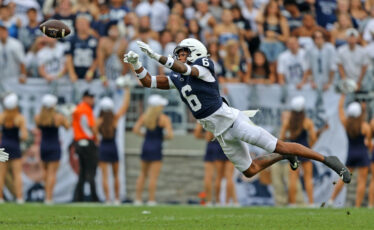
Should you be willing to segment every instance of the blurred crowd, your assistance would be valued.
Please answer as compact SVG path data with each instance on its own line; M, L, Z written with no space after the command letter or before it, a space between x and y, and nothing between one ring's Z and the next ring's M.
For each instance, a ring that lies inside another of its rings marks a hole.
M149 60L141 52L134 41L139 39L150 44L152 49L166 56L171 55L174 48L183 38L192 37L198 39L206 45L215 65L216 73L220 78L220 82L239 82L253 84L291 84L300 89L307 84L316 89L327 90L334 82L334 78L353 79L360 90L364 77L373 77L371 65L374 60L374 1L348 0L193 0L151 0L147 1L131 0L0 0L0 73L2 79L18 77L20 83L26 83L28 77L43 78L49 83L61 77L68 78L73 82L80 78L89 81L99 77L105 85L107 81L129 72L128 66L123 64L122 55L130 50L140 53L143 65L153 74L167 74L168 70ZM48 19L56 19L65 22L72 30L71 36L58 40L48 38L42 35L38 28L39 24Z

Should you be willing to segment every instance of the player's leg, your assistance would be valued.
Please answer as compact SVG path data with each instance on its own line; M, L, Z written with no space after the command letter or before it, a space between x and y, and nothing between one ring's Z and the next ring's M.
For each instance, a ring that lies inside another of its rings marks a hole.
M277 139L264 129L258 126L252 124L248 117L241 113L238 117L236 121L234 122L233 127L226 132L239 139L245 142L262 148L268 152L279 153L275 155L270 155L260 166L270 165L281 159L278 158L285 158L291 161L291 168L294 160L295 160L294 156L299 156L319 161L323 163L332 169L342 177L345 183L349 183L351 179L350 173L344 164L341 163L339 159L335 156L331 156L325 157L311 149L304 146L300 144L291 142L285 142ZM280 153L281 157L277 157Z
M359 167L358 169L357 184L356 197L355 206L360 208L365 195L366 187L368 172L369 167Z
M304 180L305 189L308 199L308 201L310 205L314 204L314 199L313 194L314 194L313 175L313 164L311 161L307 161L302 163L303 172L303 176Z
M102 184L105 196L106 202L109 202L110 199L109 194L108 176L108 166L109 164L105 162L100 161L99 163L99 167L101 171L102 175Z
M134 202L138 202L141 203L142 201L142 194L145 182L148 176L149 166L150 166L150 162L147 162L142 160L141 163L141 170L138 178L136 184L136 198L135 196L136 201Z
M374 207L374 163L371 163L370 167L371 171L371 177L369 189L369 207Z
M120 201L119 192L120 194L120 190L119 175L119 164L118 162L114 162L113 164L112 162L112 169L114 181L114 187L115 199L116 201Z
M220 160L216 160L215 163L216 171L215 186L215 196L216 204L220 204L220 200L221 184L222 180L224 176L224 162Z
M3 188L5 183L5 179L8 166L8 162L0 162L0 198L1 202L2 202L4 198L3 197Z
M157 182L160 171L162 166L162 162L160 161L153 161L150 166L150 169L149 174L150 172L149 181L149 202L155 202L155 195L157 186Z
M212 201L212 189L214 170L214 162L212 162L206 161L204 164L204 190L206 194L206 201L207 203L211 203Z
M289 205L294 205L296 204L297 190L297 185L298 183L300 170L298 169L296 170L289 170L288 181L288 201Z
M21 159L15 159L11 161L11 165L14 181L15 195L17 199L17 202L22 203L23 203L23 196L22 175L22 164Z

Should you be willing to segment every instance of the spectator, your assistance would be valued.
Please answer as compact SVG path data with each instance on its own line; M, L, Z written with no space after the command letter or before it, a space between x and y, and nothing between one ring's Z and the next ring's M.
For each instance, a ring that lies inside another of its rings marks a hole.
M204 33L208 30L209 32L209 28L216 23L215 22L213 15L209 12L208 1L209 0L198 0L196 4L196 7L197 11L195 15L195 17L198 21L200 26Z
M37 12L35 8L31 8L27 10L28 24L24 26L21 27L19 31L18 36L19 41L23 44L24 47L26 52L28 51L34 42L37 37L43 35L39 29L39 24L37 20Z
M313 41L312 36L316 30L323 32L324 36L325 36L327 41L330 41L330 35L328 31L322 27L317 25L314 18L311 14L305 14L303 18L303 22L302 26L296 29L292 32L292 36L298 37L299 42L302 47L306 49L312 46L313 45Z
M251 26L252 31L256 32L258 31L257 28L256 20L259 14L259 10L254 6L254 1L252 0L245 0L245 7L242 7L242 14L245 19L250 23L250 28Z
M38 63L38 69L39 75L43 78L49 83L58 79L65 75L66 71L65 59L64 54L64 45L58 43L56 39L50 38L45 36L43 39L46 46L39 51L36 56Z
M369 12L373 9L374 9L374 0L366 0L364 1L365 5L365 9L368 13Z
M171 14L176 14L180 16L181 18L185 18L184 14L184 10L183 5L181 2L175 2L172 7L171 10ZM188 19L187 21L189 21Z
M190 20L194 18L195 18L196 9L194 7L194 1L192 0L182 0L181 3L182 1L184 12L184 18L186 18L186 20Z
M338 17L338 22L334 24L334 28L331 31L332 38L332 42L337 48L347 43L346 37L346 33L349 28L352 28L352 22L350 18L349 14L340 14Z
M82 14L86 16L89 20L91 23L93 20L97 20L99 16L99 10L97 6L89 0L76 0L76 4L73 7L72 12L77 15Z
M28 77L37 78L39 78L40 77L39 72L39 68L38 64L37 53L46 45L44 37L37 37L36 39L30 48L30 49L27 53L25 59L25 66L27 74Z
M289 34L289 28L287 23L287 19L281 15L279 6L277 2L272 0L266 6L263 14L259 15L258 22L258 27L259 33L263 38L260 45L260 50L264 52L267 58L271 65L271 68L275 68L275 63L279 55L284 49L282 42L286 42L288 38Z
M115 114L114 111L114 104L112 100L107 97L103 98L100 102L100 114L97 120L96 128L101 136L99 151L99 166L102 172L102 179L104 192L107 204L110 202L109 190L108 179L109 181L108 174L109 166L113 167L112 168L114 181L114 191L115 197L114 204L119 206L120 202L120 193L119 170L119 160L116 142L116 129L118 122L122 116L126 114L130 101L130 90L128 87L123 94L124 95L121 107Z
M209 11L212 15L214 17L215 21L220 23L222 18L222 10L223 12L221 1L219 0L210 0L209 3Z
M361 29L363 22L367 17L368 15L366 11L364 9L363 2L362 4L361 0L350 0L349 12L353 20L354 20L357 25L359 29Z
M59 163L61 156L61 149L59 137L59 126L66 128L64 129L69 129L70 125L67 118L56 112L57 99L54 95L48 94L42 98L42 108L40 113L35 116L35 123L38 128L41 132L41 136L40 151L41 158L45 171L45 197L44 204L53 204L53 194L54 188L56 181L56 177L57 171L59 167Z
M362 83L368 67L369 62L369 58L368 58L364 48L357 44L358 38L359 38L359 34L357 30L351 28L346 31L347 44L342 46L338 49L338 53L337 58L338 68L341 79L350 79L354 80L357 84L357 90L361 90Z
M333 24L336 20L336 17L335 12L337 8L337 5L336 0L315 0L315 11L317 23L321 26L328 30L332 30Z
M123 54L125 53L127 46L127 41L120 37L117 24L113 24L108 28L107 37L102 37L100 40L97 52L98 52L98 67L100 75L100 79L104 82L108 81L113 81L123 74L124 74L123 70L124 64L122 61Z
M238 5L234 5L231 9L234 24L235 24L239 30L239 31L240 38L244 39L244 42L245 40L251 49L252 44L253 45L255 45L255 43L253 41L255 37L255 33L251 30L251 27L248 21L243 17L239 6ZM253 49L259 47L252 47Z
M4 80L20 77L18 79L20 83L26 83L26 70L24 62L24 49L21 43L17 40L8 36L8 31L5 25L0 21L0 74L1 78L0 80L0 84L5 84Z
M232 13L229 9L224 9L222 13L222 23L219 24L214 27L214 33L215 35L218 39L220 45L223 46L230 40L234 40L239 41L239 33L240 31L236 24L233 22L233 18Z
M15 191L16 201L19 205L24 203L23 195L22 176L22 163L21 156L20 141L26 141L28 137L28 133L27 129L26 120L20 112L18 106L18 98L16 94L10 94L5 97L3 102L4 110L0 115L0 125L2 129L1 147L6 148L9 155L9 162L0 162L0 203L4 203L3 193L3 189L5 178L7 171L8 167L11 166Z
M136 35L138 24L138 19L135 13L131 12L130 12L118 23L118 27L120 34L120 36L125 38L125 39L129 41L133 40Z
M160 42L163 51L162 54L167 57L167 56L172 55L174 50L177 45L173 40L172 34L167 30L166 30L162 32L161 31ZM168 68L164 67L164 71L166 75L167 74L171 73L171 70Z
M311 77L311 84L313 88L317 88L324 91L328 90L333 82L336 70L337 70L336 61L336 51L332 44L325 42L325 37L322 31L318 30L314 32L313 37L314 45L307 50L306 53L307 69L302 83L297 86L300 88L306 83L309 76Z
M145 16L149 16L150 20L150 24L151 30L156 31L154 32L159 32L165 29L166 25L167 25L170 11L168 7L164 2L163 0L152 0L148 1L144 1L140 4L139 4L135 10L135 11L140 17ZM142 13L138 13L140 9L141 11L142 9Z
M68 69L71 81L74 82L78 79L84 79L89 82L95 77L95 71L97 66L96 49L97 43L97 39L90 35L90 28L89 19L84 15L78 15L76 21L76 34L70 38L69 43L70 43L70 47L68 51L66 51L67 56L66 57L67 69Z
M251 84L271 84L275 83L275 73L271 71L269 64L264 53L263 52L258 50L254 53L253 58L252 64L251 73L249 76L248 83Z
M129 11L130 11L126 5L124 0L110 0L110 8L109 17L110 21L117 21L117 22L123 19ZM101 5L103 5L102 3Z
M27 13L28 9L32 8L36 10L38 16L36 21L40 22L43 18L43 16L40 11L40 0L12 0L8 2L9 7L10 5L11 13L17 22L18 23L16 23L19 28L24 25L28 25Z
M370 12L370 18L368 18L366 23L365 24L363 34L363 39L368 42L374 41L374 36L373 38L374 30L374 5Z
M215 73L219 80L219 82L224 82L223 75L223 63L219 55L219 47L217 42L211 41L213 42L208 43L207 48L210 55L209 58L213 61Z
M347 133L348 141L348 154L346 162L346 165L353 174L354 169L358 169L356 192L355 208L361 207L365 195L367 179L370 162L368 151L372 152L371 131L370 125L365 120L365 108L362 108L358 102L354 102L350 103L344 112L344 101L345 97L343 94L339 102L339 117ZM328 203L330 205L332 205L336 197L337 197L344 185L343 181L339 180Z
M148 23L143 23L143 25L139 26L138 35L139 40L140 40L148 44L155 52L160 53L162 52L162 48L159 42L151 38L151 30L150 30L148 17L144 17L140 20L143 20ZM140 61L142 62L144 67L150 72L156 74L162 74L163 72L163 66L159 65L155 62L150 60L149 59L145 53L141 52L141 51L137 44L135 40L131 41L128 47L128 51L131 50L139 54L140 54ZM125 65L126 69L130 65Z
M189 33L188 37L190 38L194 38L200 40L201 36L201 29L197 20L195 19L191 19L188 24L188 33Z
M175 14L171 14L169 18L168 25L167 23L166 29L170 31L171 32L173 36L177 36L175 35L180 31L188 32L186 31L188 31L184 24L183 20L179 15Z
M298 29L301 25L302 27L302 18L303 18L296 2L296 0L287 0L284 2L284 6L287 12L287 18L291 34L297 27Z
M247 82L249 76L250 64L246 62L246 60L242 57L240 52L238 52L239 48L239 44L238 41L234 40L228 40L225 44L225 56L223 59L223 73L224 81L222 82Z
M296 37L290 37L287 43L288 50L284 51L281 55L279 55L277 70L279 80L279 84L284 85L284 84L296 86L302 82L303 76L306 66L305 55L305 51L299 47L298 41Z
M298 143L307 147L311 147L315 143L317 139L317 135L314 129L314 123L310 118L306 117L305 111L305 98L301 96L297 96L292 99L290 104L291 108L291 113L287 120L282 123L280 134L280 140L286 140ZM309 205L313 207L314 203L313 190L313 162L309 159L298 157L301 163L301 166L303 170L303 174L305 190L307 194ZM298 170L296 171L290 171L289 178L289 192L288 190L289 204L291 206L296 204L297 186L296 180L298 182L300 171Z
M145 138L142 149L141 160L141 171L136 183L136 196L134 204L137 205L142 205L142 193L145 182L149 175L149 199L147 204L151 206L156 205L155 195L158 176L160 172L162 164L161 162L162 158L162 144L164 139L173 139L173 132L170 119L166 115L162 113L163 108L168 104L168 100L158 95L151 95L148 100L148 108L145 113L140 116L133 128L134 133ZM146 128L145 133L141 131L142 126ZM166 131L166 136L163 132L164 128Z
M113 23L115 23L118 21L110 21L110 17L109 12L110 12L109 5L105 2L101 3L100 3L98 7L99 7L100 16L99 16L98 20L93 21L91 24L92 28L97 32L98 36L105 36L108 28L107 27Z
M87 89L83 94L81 103L77 106L72 116L72 122L76 152L79 157L79 177L77 185L75 190L74 201L84 201L84 186L85 182L88 182L90 186L91 197L91 201L95 202L99 201L96 192L95 178L98 159L97 148L95 142L97 139L97 130L95 124L95 120L93 112L94 99L94 95ZM78 33L79 35L79 28Z
M21 25L21 21L16 19L17 18L13 17L11 8L9 7L9 3L8 5L0 5L0 22L7 28L10 37L17 38L18 36L18 27L22 26Z
M74 27L76 18L76 14L73 13L72 8L73 8L72 4L72 0L60 0L57 5L55 14L53 15L52 16L53 19L59 20L66 24L71 30L70 36L74 36L75 32Z

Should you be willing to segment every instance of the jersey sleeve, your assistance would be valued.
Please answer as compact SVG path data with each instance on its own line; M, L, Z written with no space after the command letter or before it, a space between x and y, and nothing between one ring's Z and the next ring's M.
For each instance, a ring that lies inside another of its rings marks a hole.
M215 73L214 68L214 63L209 58L203 57L205 58L200 58L196 60L195 61L192 65L193 66L199 66L207 68L211 73L214 77Z

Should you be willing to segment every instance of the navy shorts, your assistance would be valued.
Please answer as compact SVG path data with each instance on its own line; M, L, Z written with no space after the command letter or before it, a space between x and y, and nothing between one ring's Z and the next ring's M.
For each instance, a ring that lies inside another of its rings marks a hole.
M348 153L348 157L346 162L346 166L349 167L366 167L370 165L370 161L368 153L365 151L359 151L361 152Z
M110 140L102 140L99 147L99 161L108 162L117 162L119 161L117 148L116 143L114 139L112 141L112 139Z

